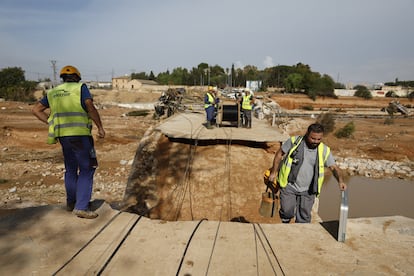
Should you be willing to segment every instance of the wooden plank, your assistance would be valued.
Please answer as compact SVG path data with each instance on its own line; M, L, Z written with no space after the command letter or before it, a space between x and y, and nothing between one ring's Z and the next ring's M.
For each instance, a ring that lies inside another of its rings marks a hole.
M256 246L254 235L254 229L252 224L245 224L239 223L228 222L224 223L221 223L217 237L207 275L257 275L258 271L257 263Z
M214 244L215 238L215 234L219 226L219 221L203 221L200 225L193 237L191 241L187 250L186 255L183 261L179 275L206 275L208 268L211 255L213 251Z
M178 268L186 246L191 235L198 222L197 221L177 222L169 222L152 220L143 217L127 238L122 246L103 272L102 275L175 275Z
M97 274L106 263L132 227L140 217L135 214L127 213L120 213L109 225L78 254L59 272L59 274L76 275L92 275Z

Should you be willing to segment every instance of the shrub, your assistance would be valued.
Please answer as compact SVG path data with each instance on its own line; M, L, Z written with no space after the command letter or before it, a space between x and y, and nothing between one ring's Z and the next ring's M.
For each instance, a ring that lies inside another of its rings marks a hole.
M324 126L325 133L329 133L333 131L335 127L335 122L334 117L332 113L328 112L329 113L322 113L318 116L317 121L319 123Z
M304 110L313 111L314 110L313 106L309 105L304 106L300 107Z
M394 123L394 119L392 118L387 118L384 120L384 124L387 125L395 124Z
M335 132L335 136L338 138L347 138L351 137L355 130L355 127L353 122L352 121L348 123L344 126L344 127L340 129Z
M136 111L132 111L127 113L126 115L129 116L146 116L150 113L149 112L148 110L138 110Z
M372 98L372 94L371 93L365 86L359 85L355 87L356 89L356 93L355 91L354 96L359 97L366 99L370 99Z

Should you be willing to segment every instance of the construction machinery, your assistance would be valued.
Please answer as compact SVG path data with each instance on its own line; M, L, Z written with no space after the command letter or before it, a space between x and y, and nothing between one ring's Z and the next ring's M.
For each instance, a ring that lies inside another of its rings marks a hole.
M382 109L382 110L387 112L390 116L392 116L396 113L401 113L402 115L409 116L410 114L410 112L408 108L404 106L398 101L391 101L387 107Z
M155 114L153 115L157 118L160 118L162 116L166 113L167 113L167 117L169 117L175 113L177 111L181 104L185 90L179 88L173 89L174 88L170 88L165 92L163 92L158 101L154 106L155 110Z

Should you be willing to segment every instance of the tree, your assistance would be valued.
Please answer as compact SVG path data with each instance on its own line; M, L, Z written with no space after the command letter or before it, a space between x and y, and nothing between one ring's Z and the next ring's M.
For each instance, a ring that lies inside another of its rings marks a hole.
M131 75L131 79L136 79L147 80L148 78L148 77L145 72L140 72L138 73L132 73Z
M162 85L167 85L169 84L169 80L170 76L169 70L165 71L167 72L162 72L157 75L157 79L158 83L160 83Z
M190 75L189 74L187 69L186 68L178 67L174 69L169 77L169 81L168 84L175 85L179 85L187 83L187 79L188 80Z
M327 75L323 75L323 76L319 78L315 78L309 89L312 94L320 96L335 97L334 90L335 83L331 77Z
M355 91L354 96L359 97L366 99L370 99L372 98L372 94L371 93L368 89L368 88L362 85L357 85L356 87L355 85L356 93Z
M3 69L0 72L0 87L5 87L16 86L22 84L25 80L24 71L19 67L11 67Z
M302 75L301 75L297 73L292 73L294 74L290 74L285 80L285 87L286 91L290 93L294 93L298 91L301 86L302 81L303 79Z
M155 80L155 76L152 70L151 69L148 79L151 80Z
M24 71L19 67L13 67L11 68L5 68L0 71L0 97L7 100L22 101L34 101L34 93L37 82L31 81L25 81Z

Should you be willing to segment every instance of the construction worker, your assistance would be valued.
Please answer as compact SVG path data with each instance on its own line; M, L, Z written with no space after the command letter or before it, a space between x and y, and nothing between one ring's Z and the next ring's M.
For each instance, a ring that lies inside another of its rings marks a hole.
M93 179L97 164L93 138L91 133L92 127L92 121L96 124L99 138L105 138L105 132L99 114L94 105L92 97L90 92L85 84L79 82L81 79L81 75L77 68L69 65L62 68L59 75L63 79L63 83L47 92L47 95L34 105L32 112L39 120L49 125L48 144L60 143L64 157L65 171L64 180L66 192L66 207L67 211L72 211L77 217L91 219L96 218L98 214L90 210L89 206L92 193ZM44 111L49 108L50 110L50 115Z
M242 106L243 118L243 122L242 126L247 128L251 128L252 126L252 112L254 101L254 97L250 89L249 88L245 88L244 90L244 94L242 98Z
M218 99L216 96L216 88L212 86L208 86L208 90L204 98L204 106L206 113L206 120L207 120L206 124L206 128L209 129L213 129L215 110L217 102L218 104Z
M270 169L269 181L272 182L276 179L280 189L280 207L279 214L283 223L289 223L294 216L296 223L307 223L311 222L311 212L316 196L319 196L324 179L324 168L329 167L338 182L340 190L346 190L347 186L344 182L341 171L336 164L329 147L321 142L324 132L324 127L318 123L314 123L309 126L305 136L292 136L282 144L281 148L276 152L271 170Z

